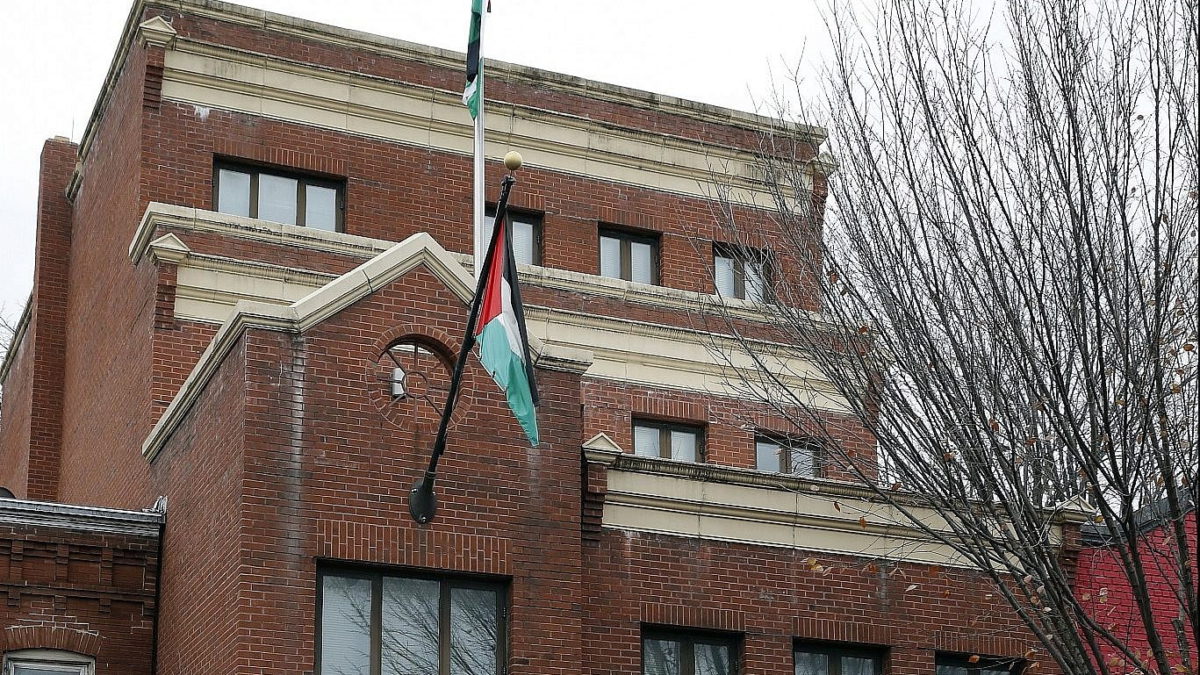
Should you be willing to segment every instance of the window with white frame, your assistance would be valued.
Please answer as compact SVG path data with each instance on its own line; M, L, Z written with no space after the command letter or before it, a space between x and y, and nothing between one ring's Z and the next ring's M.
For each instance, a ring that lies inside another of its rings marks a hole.
M58 650L36 649L28 649L9 652L4 655L2 675L94 675L94 660L84 655Z

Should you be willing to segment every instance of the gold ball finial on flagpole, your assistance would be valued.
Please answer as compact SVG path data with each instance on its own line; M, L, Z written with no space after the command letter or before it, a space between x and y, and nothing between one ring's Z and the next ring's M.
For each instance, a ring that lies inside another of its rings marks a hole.
M508 170L513 171L520 169L523 163L523 159L520 153L516 151L509 151L504 157L504 164Z

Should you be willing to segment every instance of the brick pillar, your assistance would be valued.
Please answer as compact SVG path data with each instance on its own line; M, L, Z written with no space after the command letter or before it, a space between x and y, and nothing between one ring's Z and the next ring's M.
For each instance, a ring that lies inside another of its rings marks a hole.
M44 144L40 162L35 263L30 334L33 338L33 356L27 498L52 502L57 496L60 467L64 373L66 337L65 333L69 260L72 228L72 208L65 193L76 163L77 146L65 138L55 137Z

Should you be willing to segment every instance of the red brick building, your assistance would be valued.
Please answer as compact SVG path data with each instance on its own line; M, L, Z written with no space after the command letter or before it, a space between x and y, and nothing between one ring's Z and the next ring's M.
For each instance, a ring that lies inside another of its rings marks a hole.
M462 55L207 0L136 1L81 144L51 139L43 150L34 291L14 345L1 369L0 484L15 493L17 509L67 510L83 523L95 507L165 529L98 539L87 523L30 529L0 512L1 559L45 562L0 567L9 594L2 645L14 674L60 659L50 672L141 673L797 673L859 675L1012 670L1034 643L983 577L903 521L821 457L820 448L744 397L733 371L744 367L721 316L768 341L771 281L801 274L772 264L769 251L781 239L752 168L756 141L770 119L503 63L489 65L488 185L498 185L505 151L518 148L526 159L511 201L540 393L541 446L530 448L495 385L472 358L439 473L437 518L420 526L408 516L407 493L425 465L471 292L471 120L460 102ZM786 384L806 390L867 467L875 465L873 443L798 350L778 345ZM711 220L710 168L720 165L745 204L738 218L761 229L761 250L726 246ZM819 195L831 164L818 154L825 132L812 127L804 157ZM1079 523L1065 519L1054 541L1075 542ZM117 578L117 558L143 573ZM165 514L140 512L165 495Z
M1187 570L1190 566L1181 566L1180 550L1163 504L1151 504L1140 511L1135 524L1139 533L1137 554L1142 557L1141 569L1145 576L1144 587L1154 614L1153 628L1160 635L1168 661L1177 672L1195 672L1199 657L1194 640L1185 630L1184 604L1180 603L1178 570ZM1135 585L1130 583L1120 549L1112 544L1112 539L1104 525L1089 523L1082 528L1083 547L1079 554L1076 575L1076 594L1090 616L1101 626L1112 633L1139 658L1151 661L1151 645L1135 597ZM1103 654L1108 666L1115 670L1130 669L1130 661L1115 649L1107 646ZM1188 542L1197 542L1197 516L1193 506L1183 517L1183 531ZM1195 571L1194 557L1190 568Z

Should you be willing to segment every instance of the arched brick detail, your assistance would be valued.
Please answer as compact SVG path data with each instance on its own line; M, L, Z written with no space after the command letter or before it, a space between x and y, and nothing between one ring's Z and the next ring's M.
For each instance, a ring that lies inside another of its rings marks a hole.
M98 632L53 625L18 625L6 627L0 635L0 651L5 652L26 649L51 649L71 652L95 658L97 656L102 638Z

